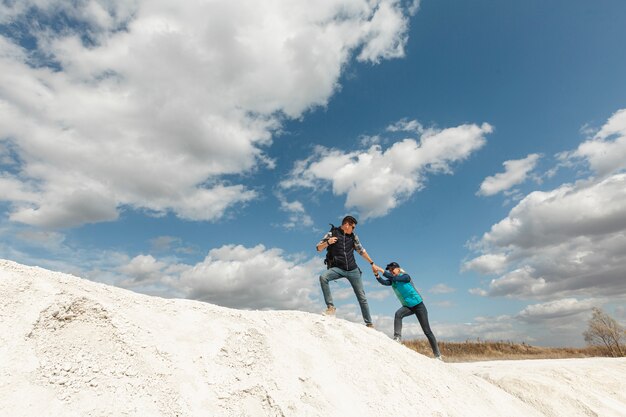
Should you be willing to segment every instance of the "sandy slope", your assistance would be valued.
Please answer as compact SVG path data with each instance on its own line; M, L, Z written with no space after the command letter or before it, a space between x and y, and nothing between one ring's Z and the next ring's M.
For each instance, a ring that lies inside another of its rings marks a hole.
M429 359L393 342L383 334L350 322L301 312L285 311L279 312L237 311L199 302L149 297L71 276L0 260L0 408L2 416L295 416L510 416L626 416L626 360L526 361L450 365Z
M594 358L586 359L537 360L480 362L474 363L456 364L455 366L479 376L528 403L547 416L626 416L626 359Z

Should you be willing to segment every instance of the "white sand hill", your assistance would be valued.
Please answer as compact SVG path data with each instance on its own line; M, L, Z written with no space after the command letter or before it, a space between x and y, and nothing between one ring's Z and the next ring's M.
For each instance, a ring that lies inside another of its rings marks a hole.
M240 311L191 300L172 300L147 296L63 274L0 260L0 413L1 417L88 416L325 416L395 417L406 416L512 417L555 416L626 416L626 359L591 359L548 361L489 362L455 365L442 363L413 352L379 332L344 320L296 311Z

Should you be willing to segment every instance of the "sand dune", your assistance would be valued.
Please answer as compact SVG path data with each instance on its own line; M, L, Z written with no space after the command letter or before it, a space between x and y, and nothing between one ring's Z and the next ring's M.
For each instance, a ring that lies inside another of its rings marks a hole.
M626 359L595 359L447 364L423 356L396 343L382 333L343 320L295 311L240 311L189 300L171 300L142 295L68 275L0 260L0 408L2 416L170 416L464 416L526 416L626 416Z

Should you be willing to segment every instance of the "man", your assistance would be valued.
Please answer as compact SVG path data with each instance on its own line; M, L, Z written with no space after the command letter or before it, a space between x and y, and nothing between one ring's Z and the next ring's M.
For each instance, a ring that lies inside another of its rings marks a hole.
M373 273L377 271L377 267L361 244L354 230L358 222L353 216L346 216L342 221L341 227L337 228L333 227L316 246L317 251L327 250L326 262L328 269L320 275L320 282L327 308L323 315L334 315L336 311L330 290L329 282L340 278L347 278L354 291L360 306L363 318L367 327L373 327L368 305L361 277L361 271L357 266L354 254L355 250L366 260L371 264Z

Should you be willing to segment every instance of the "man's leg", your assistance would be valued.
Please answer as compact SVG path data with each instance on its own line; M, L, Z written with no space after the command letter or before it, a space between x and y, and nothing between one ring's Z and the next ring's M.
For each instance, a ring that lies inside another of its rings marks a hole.
M415 313L424 333L428 340L430 344L432 350L435 357L439 357L440 353L436 339L429 325L428 314L425 304L422 302L410 309Z
M337 268L330 268L321 274L319 278L321 287L325 302L328 307L334 306L332 297L329 285L329 282L337 279L343 276L337 271L342 271Z
M400 339L402 331L402 319L410 315L414 314L412 310L407 307L403 306L395 312L394 323L394 339Z
M372 321L371 318L368 304L362 282L360 268L355 269L347 272L346 277L349 281L354 291L360 306L362 314L364 320L367 325L372 325Z

